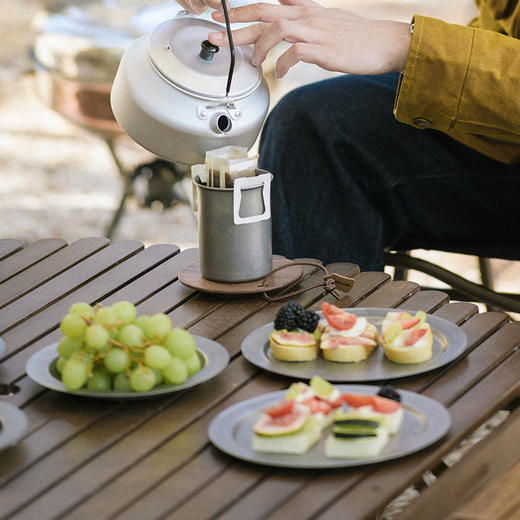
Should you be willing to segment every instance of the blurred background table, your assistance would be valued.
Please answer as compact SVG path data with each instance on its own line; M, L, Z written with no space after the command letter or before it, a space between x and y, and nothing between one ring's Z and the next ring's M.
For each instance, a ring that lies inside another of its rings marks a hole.
M475 304L450 302L441 291L421 291L418 285L410 281L393 282L385 272L361 272L353 263L327 265L328 269L356 279L353 289L338 301L318 288L302 293L296 299L305 307L317 308L323 300L343 306L390 307L424 310L447 319L461 327L468 337L468 349L458 361L432 372L392 382L398 388L415 391L438 400L450 410L453 423L449 434L435 445L413 455L387 463L344 469L303 471L266 467L239 461L220 452L210 444L206 428L221 410L246 399L289 386L291 379L262 371L246 361L240 353L241 341L255 329L273 320L281 303L269 303L260 296L226 297L197 293L178 282L178 272L198 259L198 249L179 250L176 245L160 244L145 248L141 242L128 240L115 242L93 237L68 243L61 239L44 239L27 244L15 239L0 239L0 335L7 345L0 359L0 382L14 384L19 390L3 399L25 411L29 426L19 444L0 453L0 519L96 518L275 519L336 518L445 518L520 460L518 395L520 386L520 325L501 312L479 313ZM123 299L136 303L139 314L167 312L175 325L221 343L232 357L228 367L215 378L189 390L153 399L110 402L62 394L44 389L25 375L25 364L31 355L60 338L59 321L74 301L111 303ZM306 266L304 285L318 281L322 274ZM412 505L400 512L403 503ZM458 463L453 460L466 451Z

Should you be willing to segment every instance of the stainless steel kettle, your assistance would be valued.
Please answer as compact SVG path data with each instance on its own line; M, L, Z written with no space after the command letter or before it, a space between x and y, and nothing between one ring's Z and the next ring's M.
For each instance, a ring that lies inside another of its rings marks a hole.
M235 48L233 81L229 85L230 49L210 46L206 40L209 32L224 29L219 24L193 16L182 10L175 18L159 25L152 32L137 39L126 51L120 63L111 91L111 103L115 118L123 129L136 141L151 152L170 161L191 165L204 162L205 151L229 145L243 146L250 149L256 141L269 107L269 91L260 67L251 66L252 47L244 46Z

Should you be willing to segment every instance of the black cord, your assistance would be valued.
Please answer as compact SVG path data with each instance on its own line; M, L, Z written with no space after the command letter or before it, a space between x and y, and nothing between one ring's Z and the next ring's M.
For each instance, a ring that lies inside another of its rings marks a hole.
M226 3L226 0L221 0L222 5L226 24L226 28L229 44L231 59L230 67L229 69L226 88L226 93L225 95L227 99L230 89L234 70L235 62L235 51L232 36Z

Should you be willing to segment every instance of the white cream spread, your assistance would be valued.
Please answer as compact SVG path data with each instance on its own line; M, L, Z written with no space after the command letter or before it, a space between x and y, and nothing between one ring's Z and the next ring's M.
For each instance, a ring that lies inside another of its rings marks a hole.
M358 317L353 327L347 330L342 330L336 329L329 325L330 334L335 336L352 337L356 337L361 335L365 331L367 324L367 319L363 317Z
M393 347L402 348L416 348L425 347L428 342L427 334L423 335L419 340L414 343L409 345L405 345L405 341L409 334L413 329L408 329L399 334L394 340L391 344Z

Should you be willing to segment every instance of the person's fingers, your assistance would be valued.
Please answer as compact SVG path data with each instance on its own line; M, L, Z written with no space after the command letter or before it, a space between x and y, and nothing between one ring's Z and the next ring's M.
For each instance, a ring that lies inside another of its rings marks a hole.
M232 31L233 41L234 45L238 46L251 44L256 42L268 25L260 23ZM228 38L226 30L221 31L208 33L208 39L212 44L222 46L229 46Z
M194 14L201 14L208 8L203 0L175 0L180 5L186 10Z
M309 9L313 6L298 6L290 5L284 6L265 3L257 3L235 8L231 8L227 11L231 22L251 22L258 21L267 23L276 21L280 19L296 19L305 16L311 16ZM222 22L225 20L223 11L220 9L212 13L212 17L217 21Z
M286 75L290 67L294 66L300 61L319 65L325 68L322 63L323 57L323 49L318 45L307 43L298 43L300 42L294 44L278 58L275 68L275 74L277 78L281 78Z
M205 4L210 7L216 9L221 9L222 5L222 4L221 0L204 0ZM226 5L229 10L229 2L226 0Z
M188 11L194 14L201 14L209 7L216 9L221 8L221 0L174 0L181 6ZM225 5L229 5L227 1Z
M312 0L278 0L279 3L283 5L302 6L314 6L318 5L317 3Z
M265 59L269 51L278 44L283 41L291 43L298 42L304 42L306 43L314 41L315 31L311 29L305 24L305 19L302 24L300 21L284 20L279 20L269 25L268 29L263 32L258 38L255 44L252 60L252 64L256 66L260 65Z

